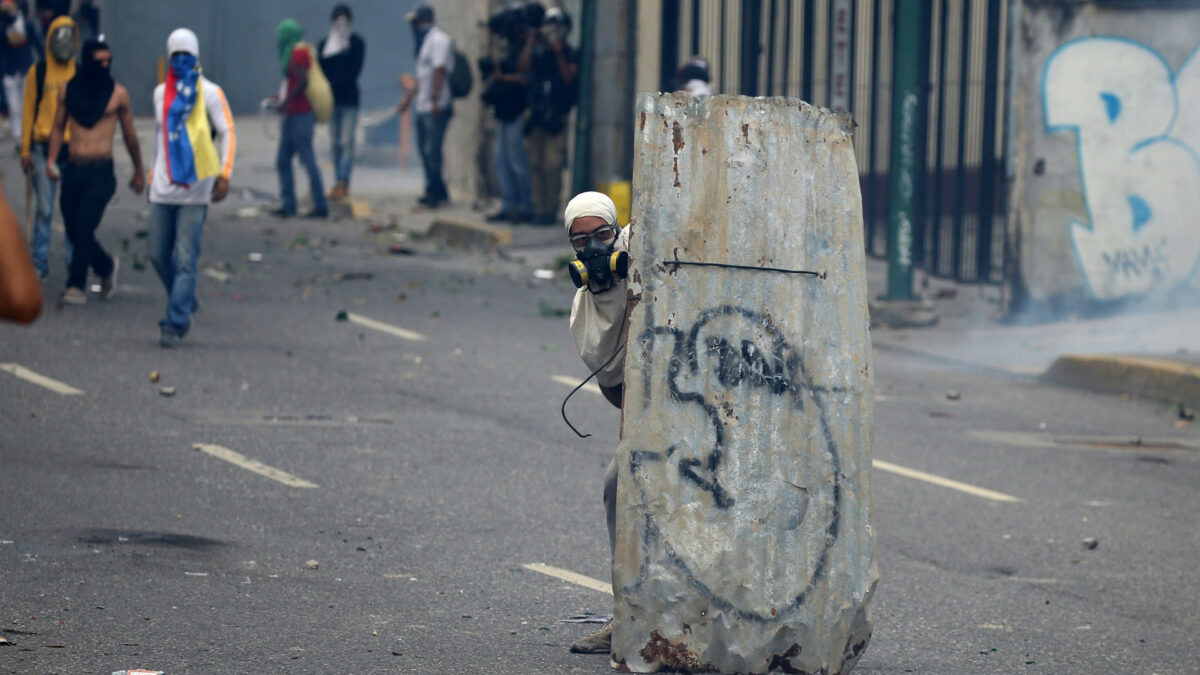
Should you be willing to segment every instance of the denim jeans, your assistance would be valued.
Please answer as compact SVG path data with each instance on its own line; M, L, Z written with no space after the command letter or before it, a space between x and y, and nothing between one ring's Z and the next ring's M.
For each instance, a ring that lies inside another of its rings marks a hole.
M530 172L529 160L524 145L524 119L519 117L513 121L505 122L501 121L497 130L495 161L500 185L502 201L501 209L504 213L529 215L532 211Z
M353 106L335 106L330 123L330 132L332 147L332 156L335 169L335 175L338 182L348 184L350 180L355 154L355 133L358 115L358 108Z
M43 143L34 143L31 147L31 158L33 162L32 179L36 200L36 212L32 238L30 244L32 260L39 276L45 278L49 271L49 260L52 237L51 225L58 182L49 180L46 174L46 160L47 145ZM66 241L67 265L69 269L72 247L69 237Z
M67 235L73 246L66 287L86 290L87 271L90 267L100 278L106 278L114 272L114 261L95 238L95 232L100 224L106 207L116 190L116 181L112 159L104 159L84 162L66 162L61 171L60 203Z
M315 116L311 113L287 114L283 119L276 164L280 185L280 192L283 210L293 215L296 211L296 200L292 164L293 157L298 154L308 174L314 211L318 213L328 212L319 168L313 151L313 137L315 121Z
M567 132L551 134L539 126L533 126L525 139L525 146L530 162L533 206L535 214L561 217L560 203L563 180L563 172L566 166L567 150Z
M166 290L168 297L166 317L159 322L161 330L173 332L181 337L187 334L190 327L190 317L196 306L195 292L197 279L197 263L201 247L201 238L207 211L207 205L188 205L166 204L150 202L147 218L147 238L151 262Z
M441 201L448 201L448 192L442 176L442 149L446 129L452 115L452 110L443 110L440 116L436 116L431 113L416 113L416 122L417 140L426 178L424 198Z

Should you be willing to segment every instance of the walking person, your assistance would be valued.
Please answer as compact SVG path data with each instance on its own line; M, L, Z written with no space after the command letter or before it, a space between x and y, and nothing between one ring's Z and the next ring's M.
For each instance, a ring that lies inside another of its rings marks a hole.
M332 11L332 25L329 35L318 44L320 66L330 83L334 98L333 116L330 121L330 133L336 182L329 194L329 199L343 199L348 196L355 149L355 135L360 103L360 94L358 82L365 60L365 41L351 29L352 15L350 7L344 4L337 4Z
M23 97L26 73L34 62L35 49L30 38L34 32L32 25L26 21L24 1L10 0L0 0L0 25L3 29L4 36L0 43L0 72L8 109L14 146L19 147L21 143L23 104Z
M427 5L420 5L406 16L413 30L416 47L416 88L408 90L397 109L401 115L415 102L417 139L426 179L424 195L417 201L426 207L434 208L448 201L448 192L443 177L443 159L442 150L446 129L453 114L451 93L448 80L454 68L453 44L451 38L435 25L433 9Z
M170 63L165 82L154 89L155 136L147 233L151 261L167 293L166 317L160 321L160 347L176 347L190 329L191 317L197 306L195 292L202 233L209 204L222 201L227 196L236 146L233 119L223 91L219 86L203 76L199 63L198 37L190 29L180 28L169 34L166 45Z
M20 152L22 167L32 183L36 199L36 212L30 245L33 263L41 279L45 279L49 271L49 260L52 236L51 227L57 184L48 178L46 167L50 162L60 166L66 161L66 145L52 160L48 155L49 142L58 105L60 91L75 75L79 36L76 24L68 16L59 16L49 24L46 40L46 59L30 67L26 76ZM69 238L67 244L67 263L69 268L72 251ZM69 133L64 132L64 145L70 141Z
M313 149L313 138L316 121L312 105L306 94L308 75L313 63L310 47L301 43L304 31L295 20L289 18L282 21L277 29L276 38L280 53L285 81L282 95L275 97L277 107L284 114L276 161L282 206L271 213L280 217L296 216L297 207L292 166L293 157L298 155L308 174L313 208L305 217L327 218L328 210L319 168Z
M110 76L112 53L107 43L91 39L84 44L76 74L60 92L47 157L56 157L63 146L65 134L70 133L68 161L60 172L56 164L48 161L46 171L49 179L62 181L60 202L67 235L73 246L66 289L62 299L64 303L79 305L86 303L85 283L89 267L101 278L101 297L108 300L115 293L119 260L110 257L94 237L108 202L115 192L116 184L112 155L114 134L119 121L126 147L133 164L133 177L128 185L139 195L145 187L146 178L140 147L134 127L129 92Z

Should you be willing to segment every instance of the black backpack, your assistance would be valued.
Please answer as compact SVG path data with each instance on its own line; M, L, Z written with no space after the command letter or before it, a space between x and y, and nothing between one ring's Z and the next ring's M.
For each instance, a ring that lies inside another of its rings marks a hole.
M469 94L473 86L473 77L469 63L465 55L458 48L453 48L453 69L450 75L448 84L453 98L463 98Z

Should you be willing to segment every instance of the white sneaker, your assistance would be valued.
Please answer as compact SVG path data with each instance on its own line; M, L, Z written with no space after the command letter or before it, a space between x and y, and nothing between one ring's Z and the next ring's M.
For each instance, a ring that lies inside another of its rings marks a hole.
M113 261L113 268L110 274L101 281L101 296L104 300L108 300L115 294L117 281L117 277L120 265L119 258L114 256Z
M87 300L87 294L81 289L73 287L68 287L62 297L62 301L67 304L76 305L84 305Z

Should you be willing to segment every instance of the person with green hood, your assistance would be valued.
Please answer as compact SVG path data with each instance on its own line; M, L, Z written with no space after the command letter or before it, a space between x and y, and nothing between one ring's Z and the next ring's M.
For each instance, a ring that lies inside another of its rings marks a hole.
M298 154L308 174L314 209L305 217L324 218L329 214L319 168L313 149L313 140L315 121L312 105L306 95L309 71L313 65L312 50L301 42L304 31L294 19L282 20L276 31L276 39L279 50L284 80L280 94L275 97L275 105L284 114L276 163L280 185L281 207L271 213L281 217L295 216L297 208L291 159Z

